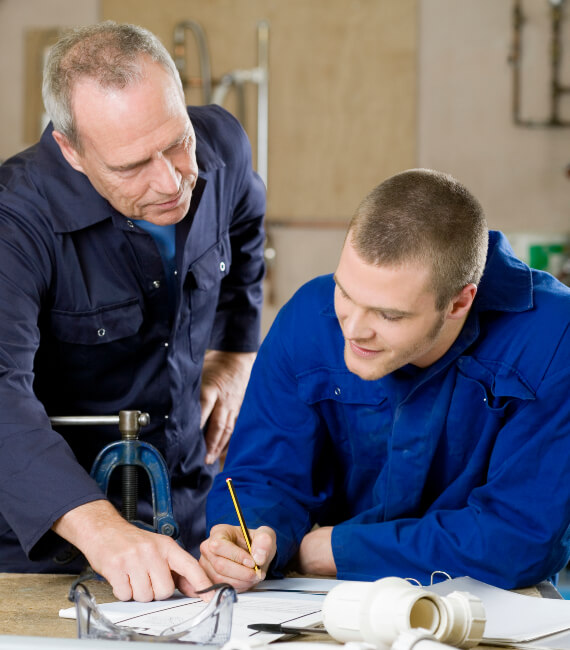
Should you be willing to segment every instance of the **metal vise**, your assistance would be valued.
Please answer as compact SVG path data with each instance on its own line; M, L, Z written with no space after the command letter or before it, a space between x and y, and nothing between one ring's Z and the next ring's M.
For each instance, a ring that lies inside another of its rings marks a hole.
M124 410L113 416L61 416L49 417L53 426L118 425L122 440L111 443L103 448L94 461L90 474L96 481L104 494L107 494L111 474L117 467L122 466L122 515L130 522L142 528L166 535L176 539L179 534L179 529L173 515L171 492L168 471L165 460L155 447L138 439L140 429L149 423L150 418L148 413ZM153 526L137 520L137 466L145 469L150 482L153 506Z

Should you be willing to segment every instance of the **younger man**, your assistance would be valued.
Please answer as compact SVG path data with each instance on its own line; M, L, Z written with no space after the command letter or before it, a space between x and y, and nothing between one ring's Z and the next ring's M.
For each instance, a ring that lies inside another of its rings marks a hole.
M257 581L236 520L223 478L231 475L253 540L253 556L264 572L278 577L295 558L297 571L368 581L390 575L416 578L425 584L433 570L444 570L453 576L467 575L507 589L531 585L554 575L568 562L570 443L570 290L546 273L531 270L514 256L503 234L489 231L479 202L454 179L437 171L408 170L385 181L367 196L352 219L335 275L317 278L301 288L279 314L257 358L222 476L217 477L207 501L210 537L201 546L201 564L214 582L225 580L244 590Z

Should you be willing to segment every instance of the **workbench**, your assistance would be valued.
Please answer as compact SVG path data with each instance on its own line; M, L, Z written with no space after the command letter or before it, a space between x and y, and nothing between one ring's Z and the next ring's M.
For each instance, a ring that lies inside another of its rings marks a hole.
M77 575L32 574L0 573L0 648L4 648L3 640L9 635L25 638L32 637L42 637L55 640L60 639L53 647L72 648L85 646L85 640L79 641L80 645L75 644L68 646L61 639L77 639L76 620L59 618L59 610L71 607L72 603L68 599L68 592ZM86 585L98 604L115 601L110 584L101 581L89 580ZM117 646L122 647L125 642L98 642L96 650L100 647L111 650ZM172 647L161 643L139 643L135 647L142 650L148 646L153 648ZM322 637L314 635L304 637L305 640L323 641ZM192 646L197 650L205 646ZM24 649L30 647L24 641ZM88 641L88 647L96 642ZM333 642L328 636L328 641Z
M72 583L77 576L73 575L32 574L0 573L0 635L32 636L77 639L76 620L59 618L59 610L72 606L67 597ZM90 592L99 604L115 601L111 587L105 582L91 580L87 583ZM517 591L530 595L553 598L561 597L551 583L541 583L539 586Z
M71 638L77 638L76 621L59 617L59 610L72 606L67 596L76 575L30 574L0 573L0 635L14 635ZM90 591L98 603L115 601L111 588L107 583L91 580L87 584Z

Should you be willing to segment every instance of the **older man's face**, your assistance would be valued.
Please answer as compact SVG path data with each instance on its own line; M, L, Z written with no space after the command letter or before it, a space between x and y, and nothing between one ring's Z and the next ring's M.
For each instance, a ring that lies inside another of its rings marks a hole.
M103 89L94 81L87 79L80 81L74 88L72 105L81 143L80 151L73 149L61 134L53 134L66 158L75 169L84 173L98 192L116 209L126 217L145 220L158 225L174 224L182 220L187 213L198 174L195 150L195 136L180 89L167 71L160 65L149 60L145 64L145 79L123 89Z

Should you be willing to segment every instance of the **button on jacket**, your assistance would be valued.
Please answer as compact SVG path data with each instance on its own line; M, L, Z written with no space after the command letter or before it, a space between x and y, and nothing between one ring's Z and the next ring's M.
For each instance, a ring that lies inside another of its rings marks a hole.
M263 262L265 191L260 178L252 171L249 141L237 121L221 108L211 106L188 109L196 133L199 176L187 216L176 226L177 304L174 314L169 309L168 284L160 254L151 235L116 211L93 188L86 177L66 164L48 128L37 145L7 161L0 169L0 570L55 570L50 560L62 541L48 531L55 520L71 509L102 496L88 472L96 455L105 444L120 438L117 427L61 427L58 434L51 428L48 415L114 415L124 408L149 412L152 422L140 432L142 439L156 446L165 457L172 479L174 514L182 530L182 541L194 553L205 532L204 499L217 466L204 467L205 445L200 427L199 397L201 368L206 348L243 352L258 348ZM139 509L140 518L150 517L148 504ZM31 565L25 554L40 563Z
M411 577L428 584L432 571L443 570L454 576L466 575L506 588L529 586L557 573L568 562L570 509L570 290L546 273L533 271L516 259L502 234L491 232L486 268L470 314L458 338L443 357L425 370L409 364L379 380L365 381L348 371L343 359L344 341L333 307L333 276L319 277L304 286L281 311L259 352L223 472L232 476L248 526L269 525L277 531L278 552L271 570L279 575L313 524L333 525L332 548L340 579L372 580L387 576ZM236 523L222 477L216 479L208 500L208 526L222 522Z

